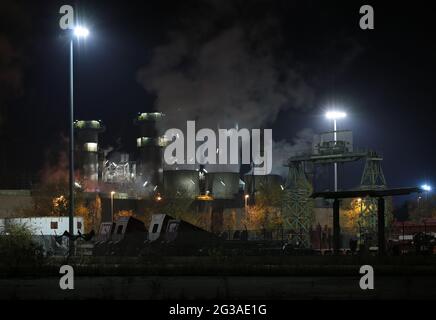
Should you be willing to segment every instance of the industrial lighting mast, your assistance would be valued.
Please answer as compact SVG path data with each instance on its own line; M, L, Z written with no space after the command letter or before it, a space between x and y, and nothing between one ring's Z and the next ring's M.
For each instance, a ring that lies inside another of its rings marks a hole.
M346 117L346 113L341 111L327 111L325 115L327 119L332 120L333 120L334 128L334 133L333 131L335 145L336 145L337 139L337 120L342 119ZM338 190L338 186L337 167L337 162L335 162L334 165L334 191L337 192Z
M69 68L70 74L70 102L69 125L69 231L70 235L74 235L74 186L75 182L74 175L74 58L73 60L74 52L74 39L73 36L70 40L70 64ZM73 30L73 34L77 39L86 38L89 34L89 30L85 28L80 26L76 26ZM72 255L74 251L74 245L71 239L69 241L69 255Z

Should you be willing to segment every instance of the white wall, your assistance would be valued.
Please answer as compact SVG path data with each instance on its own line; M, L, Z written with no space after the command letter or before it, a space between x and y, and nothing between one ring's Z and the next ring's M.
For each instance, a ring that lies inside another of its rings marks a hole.
M36 217L34 218L24 218L4 219L0 219L0 232L3 232L5 225L10 224L24 225L31 230L33 235L60 235L69 230L69 217ZM74 217L74 234L78 234L79 229L81 233L84 233L84 222L83 217ZM57 228L55 228L57 222Z

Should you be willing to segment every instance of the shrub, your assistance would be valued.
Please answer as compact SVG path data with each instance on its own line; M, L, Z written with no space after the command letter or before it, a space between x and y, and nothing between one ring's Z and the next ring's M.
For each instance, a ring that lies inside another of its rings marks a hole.
M0 234L0 265L2 264L12 268L20 266L33 266L42 263L43 255L43 248L33 240L31 232L26 226L10 224L6 227L3 233Z

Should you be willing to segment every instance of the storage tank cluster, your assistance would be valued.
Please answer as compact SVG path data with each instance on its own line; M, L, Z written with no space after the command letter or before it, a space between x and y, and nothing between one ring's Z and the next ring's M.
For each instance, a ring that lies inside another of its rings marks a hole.
M236 197L240 190L240 182L239 173L229 172L219 172L206 173L200 169L198 170L168 170L164 171L163 176L164 194L168 197L184 197L194 199L202 195L207 195L213 197L213 199L232 199ZM205 187L202 191L202 179L205 179Z
M283 190L284 188L283 182L284 184L283 178L279 175L269 174L271 175L255 175L247 174L244 176L245 188L245 194L253 195L259 192L266 190L274 191L275 190Z
M282 184L282 179L279 175L260 176L245 175L242 182L239 172L208 172L202 166L195 170L163 170L163 150L167 142L159 130L165 115L159 112L139 113L133 122L138 128L136 141L137 151L136 159L122 162L122 169L128 171L125 175L129 179L102 179L103 166L98 163L113 162L120 167L116 160L104 155L99 148L99 136L105 129L101 121L93 120L88 121L80 120L74 123L76 134L76 157L81 177L85 180L96 182L103 182L115 184L119 181L128 182L136 185L139 190L145 191L146 187L152 191L150 195L161 194L167 198L180 197L195 199L204 196L209 199L220 200L228 200L235 199L244 194L253 195L263 188L280 188ZM105 175L119 171L113 170ZM129 168L125 169L127 163Z

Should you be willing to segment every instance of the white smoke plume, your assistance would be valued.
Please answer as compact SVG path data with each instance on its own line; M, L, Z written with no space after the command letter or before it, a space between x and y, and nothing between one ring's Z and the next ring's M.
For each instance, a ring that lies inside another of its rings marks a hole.
M236 11L232 4L222 5L222 1L205 1L210 13L207 17L191 19L187 17L177 30L169 33L167 41L153 50L151 61L138 72L138 80L147 91L156 95L155 108L166 114L165 127L185 129L187 120L195 120L198 129L202 127L215 128L268 128L276 119L280 111L288 109L306 109L312 107L314 98L313 89L306 83L298 67L298 62L293 60L288 56L278 55L283 41L278 21L268 16L261 21L245 21L239 17L235 19ZM294 150L297 146L281 141L274 147L276 151L273 158L275 164L279 164L282 159L288 157L285 153ZM229 23L223 26L222 21Z
M184 128L187 120L196 120L198 127L221 128L243 127L258 128L274 121L280 110L291 107L298 108L303 108L309 104L312 97L312 91L295 70L280 70L276 67L271 51L260 55L249 52L246 46L243 29L235 27L224 31L215 37L195 48L190 48L188 41L181 36L169 44L156 49L154 57L149 66L141 70L139 77L145 88L157 95L156 108L167 115L166 126Z
M296 137L293 139L292 144L284 140L274 142L272 151L273 167L272 174L277 174L286 177L289 169L285 166L287 162L290 157L295 156L306 154L311 151L314 133L311 129L306 128L297 133Z

